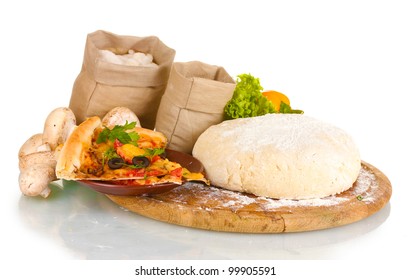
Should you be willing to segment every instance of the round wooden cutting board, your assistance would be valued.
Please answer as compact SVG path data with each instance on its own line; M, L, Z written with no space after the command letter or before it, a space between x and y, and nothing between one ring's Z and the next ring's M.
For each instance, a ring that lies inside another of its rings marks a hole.
M334 227L356 222L373 214L384 207L391 197L392 189L388 178L380 171L370 164L363 162L360 174L352 188L338 195L319 199L299 200L271 199L230 191L215 187L194 183L187 183L166 193L149 196L124 196L106 195L115 203L131 211L147 217L173 224L216 231L258 233L272 233L308 231Z

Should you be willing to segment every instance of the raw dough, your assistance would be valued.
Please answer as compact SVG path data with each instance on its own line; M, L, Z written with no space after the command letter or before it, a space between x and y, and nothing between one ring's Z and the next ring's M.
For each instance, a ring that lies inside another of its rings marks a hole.
M203 163L207 175L213 185L231 190L245 192L273 198L300 199L320 198L340 193L350 188L357 179L361 166L361 161L359 152L351 137L344 131L334 126L304 115L290 114L271 114L258 117L230 120L208 128L198 139L193 150L193 156L197 158Z

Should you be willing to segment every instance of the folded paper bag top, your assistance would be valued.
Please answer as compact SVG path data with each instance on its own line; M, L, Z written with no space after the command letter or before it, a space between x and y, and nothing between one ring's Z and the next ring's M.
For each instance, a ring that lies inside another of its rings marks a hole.
M189 62L174 62L166 90L161 100L160 106L157 113L156 124L155 126L157 130L165 134L169 141L168 148L182 152L190 153L199 135L212 125L222 122L224 117L224 108L226 104L231 98L236 85L231 76L227 73L223 67L212 65L197 61Z
M121 106L130 108L139 118L142 126L150 129L154 128L156 114L162 96L165 90L176 51L167 46L158 38L154 36L145 37L125 36L99 30L93 33L88 34L85 49L82 68L74 84L69 107L73 110L79 123L88 117L97 115L101 117L114 107ZM117 54L124 54L131 50L147 54L151 54L158 67L135 66L114 64L103 60L100 54L99 50L110 50Z

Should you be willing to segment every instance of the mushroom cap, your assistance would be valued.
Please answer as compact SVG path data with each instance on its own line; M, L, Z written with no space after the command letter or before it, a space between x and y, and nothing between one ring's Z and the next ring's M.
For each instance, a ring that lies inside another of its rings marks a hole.
M43 143L48 143L53 151L58 145L59 145L64 143L76 125L76 118L72 110L66 107L60 107L53 110L48 116L46 120L44 125L43 138L42 137Z
M43 134L42 136L41 132L30 137L21 147L18 154L19 159L20 159L26 155L31 154L37 152L39 147L43 144L42 140L43 138Z
M113 128L116 125L123 125L127 122L126 121L129 123L133 122L136 122L136 127L141 127L140 121L139 120L136 114L128 108L126 107L116 107L112 109L103 117L102 122L103 126L105 126L109 128Z
M29 166L23 170L20 174L19 179L19 183L20 189L22 193L28 196L36 196L40 195L45 198L47 198L51 191L48 185L51 181L55 180L55 169L47 164L37 164L35 165Z
M25 155L21 157L20 158L19 163L19 167L20 171L21 171L31 166L41 164L49 166L53 168L55 168L57 161L57 153L53 151L40 151L42 152L37 152Z

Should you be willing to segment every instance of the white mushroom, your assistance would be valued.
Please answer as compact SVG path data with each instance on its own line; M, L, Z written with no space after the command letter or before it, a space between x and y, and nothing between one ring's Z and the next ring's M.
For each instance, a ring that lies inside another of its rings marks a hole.
M19 167L20 171L21 171L31 166L41 164L45 164L55 168L57 161L56 155L55 151L40 151L38 152L32 153L24 156L20 158L19 163Z
M116 125L124 125L127 121L128 123L135 122L136 122L136 127L141 127L139 120L135 113L128 108L124 107L116 107L111 110L103 117L102 122L103 125L109 128L113 128Z
M22 193L28 196L37 196L39 195L47 199L51 191L48 185L51 181L56 180L55 168L47 164L37 164L29 166L23 170L20 174L19 179L19 183L20 189Z
M40 132L39 134L36 134L30 137L21 147L18 154L20 160L23 156L34 153L38 151L39 147L43 145L43 136Z
M42 152L51 151L51 148L49 144L48 143L44 143L46 144L43 144L39 146L38 145L37 152Z
M44 125L43 138L43 144L48 143L53 151L58 145L59 145L64 143L73 130L76 125L76 119L74 114L71 109L65 107L57 108L50 113L47 118Z
M44 130L42 134L36 134L29 138L22 146L19 151L19 167L21 172L19 178L20 189L24 195L35 196L40 195L45 198L48 197L51 191L48 186L52 181L56 180L55 168L60 151L64 143L76 125L76 120L73 112L68 108L61 107L54 110L48 115L44 125Z

